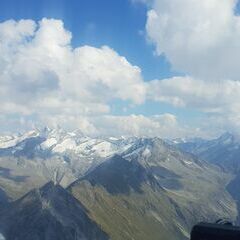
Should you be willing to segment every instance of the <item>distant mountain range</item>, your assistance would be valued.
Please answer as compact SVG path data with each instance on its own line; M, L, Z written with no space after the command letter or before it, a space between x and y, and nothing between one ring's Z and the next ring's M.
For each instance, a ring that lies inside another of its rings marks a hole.
M238 202L238 172L235 163L238 163L237 152L238 141L236 136L227 133L218 139L212 140L195 139L189 140L163 140L159 138L115 138L111 137L95 138L86 137L80 131L66 132L61 129L50 129L46 128L22 134L0 137L0 231L7 240L23 239L41 240L50 239L111 239L116 240L129 239L147 239L151 240L160 239L188 240L191 227L199 221L215 221L220 218L227 218L238 222L239 209Z
M178 140L172 141L173 146L174 145L183 151L190 153L198 157L203 160L220 167L224 171L233 174L232 181L228 184L226 188L235 200L238 206L238 212L240 212L240 187L239 189L240 183L240 135L236 134L226 133L218 138L212 140L196 139L180 141ZM237 219L238 224L240 224L240 215Z
M240 168L240 136L236 134L226 133L218 138L211 140L206 140L198 138L194 139L184 140L176 140L171 142L182 150L186 152L191 153L198 157L211 163L215 164L233 172L239 172Z

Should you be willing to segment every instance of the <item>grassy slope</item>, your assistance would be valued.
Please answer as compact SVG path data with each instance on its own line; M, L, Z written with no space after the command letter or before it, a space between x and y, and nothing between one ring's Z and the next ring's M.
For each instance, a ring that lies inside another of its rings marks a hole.
M129 195L111 195L102 188L100 187L94 187L86 182L81 182L80 185L73 186L69 189L75 197L82 202L89 211L90 217L102 227L104 231L108 233L113 240L134 240L161 240L184 239L183 234L179 232L177 224L181 224L176 222L176 229L173 224L173 219L177 219L176 212L169 200L164 194L160 195L159 189L155 191L145 184L143 187L144 193L131 192Z
M22 163L21 159L13 158L2 158L1 156L0 161L0 170L2 169L6 169L9 171L8 175L4 174L4 171L0 171L0 187L2 190L6 192L6 193L10 199L15 200L21 197L28 192L34 188L39 187L46 183L48 180L41 173L41 169L40 169L33 163L27 161L28 164L23 164L24 160Z

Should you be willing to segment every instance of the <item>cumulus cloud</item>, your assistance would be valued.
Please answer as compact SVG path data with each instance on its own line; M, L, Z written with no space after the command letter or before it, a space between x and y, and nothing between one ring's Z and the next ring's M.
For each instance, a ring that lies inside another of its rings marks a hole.
M142 104L145 100L145 84L142 77L140 68L129 63L125 57L121 56L107 45L99 48L85 45L75 48L71 47L71 33L65 29L62 21L53 19L43 19L38 22L31 20L23 20L17 21L11 20L0 23L0 99L1 103L0 110L1 115L18 114L20 118L32 116L36 119L49 119L53 118L57 121L58 116L73 118L78 118L93 115L105 114L110 112L109 102L114 99L118 99L135 104Z
M124 100L129 100L137 104L144 102L145 92L145 88L140 69L136 66L131 65L125 58L121 56L112 49L106 46L99 48L84 46L73 49L71 46L71 33L64 28L62 20L44 19L38 23L28 20L22 20L18 22L11 20L0 24L0 44L1 60L0 65L1 73L0 80L6 96L13 92L16 99L16 103L29 100L29 97L35 97L31 99L34 103L39 101L38 96L42 99L51 98L58 99L63 104L68 101L82 101L84 104L91 103L105 104L109 99L116 98ZM10 100L13 100L11 96Z
M240 17L235 15L235 8L238 0L180 0L154 0L147 15L146 31L149 38L156 46L156 51L159 55L164 54L171 63L173 68L177 70L188 74L195 77L209 80L228 79L239 80L240 69L238 65L240 58Z
M147 136L154 137L152 136L166 137L170 137L182 135L185 130L180 127L177 120L175 115L170 114L166 114L147 117L143 115L133 115L135 114L127 116L107 116L95 119L95 126L99 129L99 133L103 135L122 136L120 135L127 136Z

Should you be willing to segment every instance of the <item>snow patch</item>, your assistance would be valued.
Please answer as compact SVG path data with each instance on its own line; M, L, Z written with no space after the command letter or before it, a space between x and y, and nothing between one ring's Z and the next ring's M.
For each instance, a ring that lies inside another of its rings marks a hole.
M16 146L19 143L25 140L26 139L33 137L35 137L39 136L39 132L35 131L32 131L28 132L22 135L18 136L13 136L9 137L11 136L2 137L0 140L0 148L4 149Z
M4 236L0 233L0 240L5 240Z
M190 165L194 163L190 161L186 161L185 159L184 163L188 165Z
M76 149L76 143L73 139L69 138L67 140L66 138L63 142L62 140L62 143L58 144L54 147L52 151L56 153L62 153L68 150L72 150Z
M149 148L147 148L143 151L142 156L146 157L150 157L151 156L151 152Z
M40 145L42 149L45 149L43 150L51 148L53 145L57 144L57 142L56 138L50 138L45 141Z

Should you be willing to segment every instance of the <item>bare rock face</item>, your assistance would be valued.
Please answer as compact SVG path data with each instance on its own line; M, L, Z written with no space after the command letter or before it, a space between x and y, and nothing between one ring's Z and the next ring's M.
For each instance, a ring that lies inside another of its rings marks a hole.
M3 210L0 215L0 232L2 233L6 240L80 240L103 240L108 239L108 237L99 227L99 226L88 217L87 212L83 205L79 202L63 188L59 185L55 185L53 182L49 182L40 189L34 189L20 199L14 202L8 207Z

